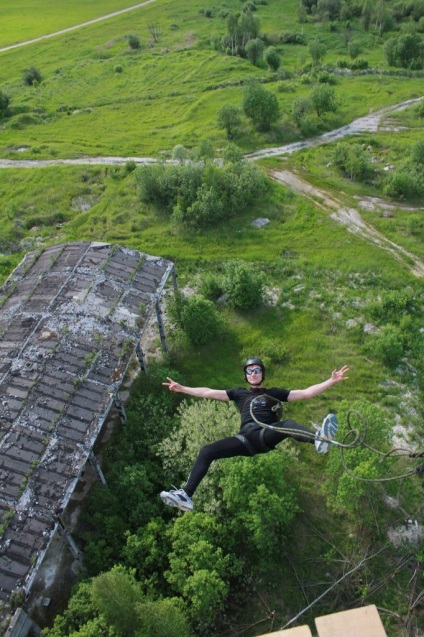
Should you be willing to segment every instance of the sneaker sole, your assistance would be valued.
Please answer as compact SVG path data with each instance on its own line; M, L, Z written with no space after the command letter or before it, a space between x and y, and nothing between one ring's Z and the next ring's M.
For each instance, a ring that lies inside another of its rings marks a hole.
M173 499L169 494L161 493L160 496L161 500L167 505L173 508L176 508L184 512L193 510L193 507L188 506L176 499Z
M322 427L322 435L326 437L330 441L333 439L337 432L338 426L338 422L336 416L333 414L329 414L324 420ZM331 445L329 442L323 440L321 441L317 441L317 444L315 445L317 453L322 454L327 453Z

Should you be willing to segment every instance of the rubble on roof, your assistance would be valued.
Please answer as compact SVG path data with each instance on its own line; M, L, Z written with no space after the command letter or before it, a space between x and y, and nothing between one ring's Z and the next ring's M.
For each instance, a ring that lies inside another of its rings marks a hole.
M15 589L22 588L27 592L57 526L57 514L66 507L94 445L142 334L143 328L159 299L168 276L175 271L170 261L106 243L77 242L49 247L42 252L28 253L0 290L0 600L8 600Z

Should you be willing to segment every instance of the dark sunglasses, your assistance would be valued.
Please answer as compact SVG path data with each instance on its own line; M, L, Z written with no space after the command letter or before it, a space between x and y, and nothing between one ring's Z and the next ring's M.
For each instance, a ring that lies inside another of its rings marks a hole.
M247 369L246 372L247 375L258 374L262 373L262 369L258 368L254 368L256 369Z

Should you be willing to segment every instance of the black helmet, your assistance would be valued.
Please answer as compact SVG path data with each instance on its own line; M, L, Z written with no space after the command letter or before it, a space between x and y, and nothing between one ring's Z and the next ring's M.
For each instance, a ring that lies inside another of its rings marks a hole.
M254 365L255 365L259 366L262 370L262 380L265 380L265 372L266 370L264 365L261 359L256 357L252 357L247 359L244 364L243 371L244 369L244 378L247 382L246 370L247 366Z

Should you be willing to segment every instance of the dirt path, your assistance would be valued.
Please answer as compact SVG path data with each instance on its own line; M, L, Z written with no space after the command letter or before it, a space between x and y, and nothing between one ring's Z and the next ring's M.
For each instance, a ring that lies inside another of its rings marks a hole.
M0 53L8 51L17 48L25 46L50 38L70 32L102 21L140 8L155 1L156 0L145 0L145 1L136 5L120 10L108 14L61 30L53 33L48 34L26 41L0 48Z
M269 174L271 178L296 192L310 199L316 205L330 213L331 217L346 226L350 232L358 234L366 240L389 252L397 259L408 266L416 276L424 277L424 261L390 240L364 221L356 208L347 208L334 196L325 191L314 186L294 173L287 170L270 170ZM392 113L403 110L423 99L422 97L407 100L398 104L383 108L364 117L358 118L348 125L314 138L282 146L260 150L245 156L253 160L263 158L280 156L298 151L305 148L310 148L339 140L347 136L369 132L377 132L383 120ZM43 167L55 165L125 165L127 161L132 161L138 165L157 162L154 158L132 157L82 157L75 159L34 160L14 160L0 159L0 168L26 168ZM142 4L147 4L156 0L148 0Z
M388 239L372 226L363 220L357 209L345 207L343 203L332 194L314 186L291 171L285 170L269 170L269 174L271 178L295 192L308 198L317 206L330 213L331 218L346 226L350 232L357 234L366 240L389 252L397 259L408 266L415 275L420 277L424 277L424 261L397 244Z

